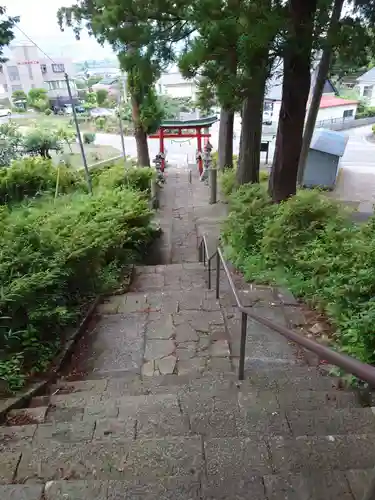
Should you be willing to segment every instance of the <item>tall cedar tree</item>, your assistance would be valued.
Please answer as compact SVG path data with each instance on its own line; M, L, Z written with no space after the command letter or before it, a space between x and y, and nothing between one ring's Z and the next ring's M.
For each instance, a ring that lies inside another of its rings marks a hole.
M269 183L269 192L274 202L279 202L285 200L296 193L297 174L302 141L304 123L307 101L309 96L311 80L310 70L311 66L311 55L313 40L314 17L317 9L317 0L288 0L288 17L287 34L283 56L283 73L282 100L277 134L274 160Z
M276 36L282 26L279 2L270 0L226 1L215 3L215 8L209 0L199 3L199 7L194 10L194 24L199 34L190 44L180 60L180 66L185 76L199 76L204 97L211 101L214 93L221 106L219 137L219 167L232 166L233 146L233 129L234 111L242 109L242 126L239 161L237 173L237 180L239 184L258 181L263 104L265 83L274 54L273 47Z
M169 7L155 2L151 3L128 0L79 0L76 4L69 7L60 8L58 12L58 20L61 30L64 25L72 27L77 37L84 28L102 44L108 42L118 56L121 68L128 73L128 81L137 148L139 166L150 166L150 161L146 135L156 130L162 117L162 111L158 105L154 89L154 85L162 70L173 58L173 45L185 38L192 32L188 25L179 15L179 9L178 2Z

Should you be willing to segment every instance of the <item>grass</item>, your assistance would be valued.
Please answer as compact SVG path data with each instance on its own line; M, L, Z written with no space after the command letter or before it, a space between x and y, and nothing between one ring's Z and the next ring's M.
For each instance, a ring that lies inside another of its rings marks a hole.
M70 120L70 116L52 115L48 116L42 113L35 113L30 116L24 116L21 114L11 119L19 126L22 127L28 127L32 126L36 123L40 126L48 128L55 128L64 125L69 125Z
M85 144L84 147L86 155L88 165L90 166L92 164L118 156L122 153L119 150L111 146L103 146L90 144L90 145ZM57 163L62 157L71 167L78 169L83 166L83 164L79 146L76 142L75 144L70 144L73 152L72 154L67 146L64 147L64 152L61 154L57 154L52 151L51 154L53 161Z

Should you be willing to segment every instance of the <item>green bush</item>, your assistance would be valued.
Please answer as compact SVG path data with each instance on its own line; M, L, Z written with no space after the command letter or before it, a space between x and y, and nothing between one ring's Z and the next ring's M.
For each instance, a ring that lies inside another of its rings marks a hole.
M367 363L375 363L375 336L373 328L375 321L375 282L374 278L375 258L375 217L361 227L351 222L350 215L338 203L317 191L301 191L287 201L277 205L272 205L265 192L252 186L246 186L231 195L231 212L223 230L223 239L228 257L244 272L247 279L264 282L275 282L288 286L292 292L325 313L337 332L334 339L339 349Z
M219 173L219 182L221 191L227 199L235 190L238 186L236 184L236 169L225 169L224 171ZM268 171L261 170L259 173L259 179L261 184L265 184L268 183L269 175Z
M219 173L219 182L221 191L225 197L229 197L235 189L236 187L236 170L234 169L227 169L224 171Z
M96 136L96 134L91 132L85 132L83 135L83 142L86 144L90 144L94 143Z
M374 135L375 133L375 125L372 125L372 131Z
M121 266L132 261L153 238L153 230L150 224L151 214L144 199L134 191L123 189L99 190L93 195L76 193L59 198L54 201L52 197L9 210L7 206L0 208L0 281L3 289L0 298L0 378L5 379L14 390L24 383L24 374L45 369L51 356L60 345L66 328L77 323L94 296L112 286L118 277Z
M214 151L211 155L212 159L212 165L215 167L219 166L218 165L218 151ZM233 167L235 168L237 167L238 159L238 155L233 155Z
M46 116L50 116L52 114L52 110L49 108L47 108L44 112L44 113Z
M123 160L122 160L113 165L103 167L100 169L95 169L93 172L93 184L102 188L108 189L120 187L128 187L141 192L147 192L150 188L150 180L156 177L156 171L151 168L143 168L135 167L130 164L125 167Z
M232 194L229 200L230 204L230 213L224 225L222 234L223 240L231 252L231 258L234 264L241 264L243 257L245 259L250 248L254 252L260 246L264 228L268 218L271 218L276 210L276 206L272 204L271 200L267 193L266 187L260 184L248 184L242 186Z
M58 193L67 193L79 189L84 189L84 181L81 175L75 171L63 165L58 167L54 166L51 160L35 157L31 157L20 160L13 161L9 168L0 169L0 204L5 204L19 202L26 198L32 198L47 192L55 192L56 188L57 179L59 176L58 189Z

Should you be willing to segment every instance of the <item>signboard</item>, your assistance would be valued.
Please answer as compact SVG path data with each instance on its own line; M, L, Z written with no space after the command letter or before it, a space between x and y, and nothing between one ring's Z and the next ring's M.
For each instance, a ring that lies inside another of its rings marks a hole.
M32 61L23 61L16 63L19 65L24 65L35 64L39 64L39 61L35 60L30 60Z

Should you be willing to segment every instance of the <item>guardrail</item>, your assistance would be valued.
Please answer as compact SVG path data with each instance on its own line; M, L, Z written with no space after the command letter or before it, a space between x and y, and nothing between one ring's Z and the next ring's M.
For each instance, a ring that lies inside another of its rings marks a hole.
M275 323L253 312L250 307L243 306L241 302L231 274L220 247L217 247L213 254L209 255L206 237L203 234L199 247L199 260L208 266L208 288L211 289L212 281L212 260L216 258L216 298L220 299L220 272L222 266L225 273L238 308L241 313L241 340L240 357L238 379L244 380L245 349L246 345L247 325L247 318L249 317L261 324L275 331L288 339L305 348L313 352L330 363L339 367L375 387L375 367L361 362L354 358L333 350L301 335L296 332Z
M375 367L361 362L354 358L337 352L312 340L306 338L291 330L260 316L252 311L250 307L244 307L241 302L229 268L219 247L209 256L207 240L203 234L199 247L199 260L208 266L208 288L211 289L212 281L212 260L216 258L216 298L220 299L220 271L222 266L225 273L238 308L241 313L241 332L240 355L239 371L238 376L239 380L244 380L245 353L246 349L247 323L248 316L261 324L275 331L288 339L320 356L323 359L339 367L351 374L368 383L373 387L375 386ZM370 483L361 500L375 500L375 469L373 469L371 476Z

